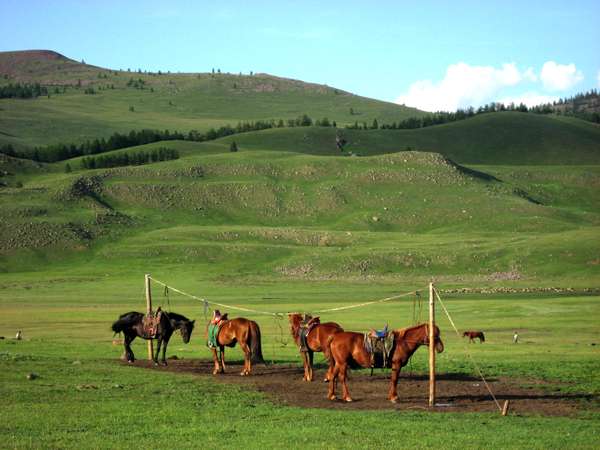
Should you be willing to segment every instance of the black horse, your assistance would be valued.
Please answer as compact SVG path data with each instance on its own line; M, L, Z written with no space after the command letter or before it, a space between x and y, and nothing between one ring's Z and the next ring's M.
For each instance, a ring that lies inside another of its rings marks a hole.
M160 319L155 337L158 342L153 360L155 364L158 364L158 357L162 344L162 364L167 365L165 353L168 343L173 333L179 328L184 343L188 343L190 339L194 326L195 321L191 321L184 316L173 312L162 311L160 315ZM147 340L153 338L147 336L144 331L143 321L144 317L143 313L133 311L121 315L118 320L112 324L112 330L116 333L123 332L125 352L128 362L134 362L135 358L132 350L130 346L131 342L138 336Z

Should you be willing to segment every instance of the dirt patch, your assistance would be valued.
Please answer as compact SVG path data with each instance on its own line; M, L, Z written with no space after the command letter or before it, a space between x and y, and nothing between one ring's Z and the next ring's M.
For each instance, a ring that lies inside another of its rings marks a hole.
M188 373L207 378L213 378L218 382L247 386L267 395L276 403L299 407L356 410L427 410L428 380L424 375L401 374L398 385L399 403L393 404L386 399L387 390L389 386L389 372L376 369L373 375L354 372L349 376L349 389L354 401L350 403L326 399L327 385L323 381L325 369L315 369L315 382L309 383L302 381L303 369L297 365L283 364L253 367L253 376L245 377L239 375L241 364L232 362L227 373L212 377L212 361L200 360L169 360L169 367L156 367L146 361L137 361L134 366L172 372ZM554 383L535 380L515 380L507 378L487 379L497 399L502 406L505 400L510 400L510 415L533 414L555 416L569 416L585 410L599 410L598 397L588 394L563 393L556 390L561 388ZM499 413L498 408L480 379L462 374L438 374L436 407L435 412L486 412Z

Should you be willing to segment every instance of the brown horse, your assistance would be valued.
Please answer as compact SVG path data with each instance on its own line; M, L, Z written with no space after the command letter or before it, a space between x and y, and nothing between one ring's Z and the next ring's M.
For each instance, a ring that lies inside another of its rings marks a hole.
M470 343L474 342L474 338L479 338L480 342L480 343L485 342L485 337L483 332L481 331L465 331L462 336L465 337L469 337L469 341Z
M244 353L244 365L240 375L250 375L252 368L252 363L265 363L262 354L260 328L256 322L243 318L236 318L231 320L223 319L217 333L216 339L220 354L218 358L216 346L211 348L214 364L213 375L225 372L224 347L234 347L238 341ZM207 339L208 337L208 324L207 326Z
M313 357L315 352L323 352L328 361L329 365L324 382L330 381L333 371L333 361L330 356L328 342L329 337L336 333L343 331L343 328L338 324L334 322L320 323L317 318L313 318L309 315L304 315L296 313L288 314L290 325L290 330L296 344L299 348L303 360L304 372L303 380L308 381L313 381ZM309 327L303 330L304 324L309 324ZM317 323L313 326L310 326L311 321Z
M328 397L331 401L336 399L335 391L338 376L342 384L343 392L342 399L347 402L352 401L347 384L347 373L349 365L357 365L367 368L371 366L372 359L370 354L365 347L365 334L353 332L340 332L330 337L330 351L335 363L332 380L328 388ZM394 337L389 360L392 369L391 380L387 399L395 403L398 401L397 384L400 371L408 362L413 353L422 345L429 345L428 323L392 331ZM444 348L439 329L436 325L435 330L435 348L438 353L442 352Z

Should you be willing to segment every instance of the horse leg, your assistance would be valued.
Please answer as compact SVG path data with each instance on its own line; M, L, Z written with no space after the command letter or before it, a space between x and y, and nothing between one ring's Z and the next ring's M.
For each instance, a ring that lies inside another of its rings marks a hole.
M133 363L135 360L134 354L130 346L131 343L135 338L136 337L128 334L125 334L124 338L124 342L125 352L127 360L129 363Z
M307 353L308 353L308 381L312 382L314 378L313 373L313 367L314 353L313 351L309 349Z
M166 356L166 352L169 341L169 339L168 337L164 337L163 340L164 340L163 344L162 353L162 365L167 366Z
M330 356L328 358L328 368L325 377L324 382L330 382L332 379L334 367L334 361L330 354Z
M303 377L303 381L309 381L309 371L308 367L309 363L307 352L308 351L300 351L301 357L302 357L304 373Z
M217 355L217 351L216 348L211 348L212 356L213 356L214 366L213 375L215 375L221 372L222 372Z
M397 386L398 380L401 367L400 363L393 361L392 366L390 386L388 396L388 400L394 403L398 403Z
M347 402L351 402L353 401L351 397L348 389L347 380L347 372L348 368L347 364L345 364L340 368L339 375L340 381L342 385L342 389L343 391L342 395L342 399Z
M241 376L250 375L251 369L251 351L249 347L246 342L240 342L240 346L242 349L244 353L244 366L242 371L240 374Z
M163 339L162 336L160 338L156 339L157 343L156 348L155 355L153 355L153 359L154 365L158 365L158 361L161 347Z
M328 391L328 399L333 401L337 399L335 393L338 375L339 373L339 367L336 363L332 372L332 376L329 382Z
M221 366L222 368L222 373L224 373L226 368L225 364L225 360L224 356L225 352L225 348L224 346L220 346L219 349Z

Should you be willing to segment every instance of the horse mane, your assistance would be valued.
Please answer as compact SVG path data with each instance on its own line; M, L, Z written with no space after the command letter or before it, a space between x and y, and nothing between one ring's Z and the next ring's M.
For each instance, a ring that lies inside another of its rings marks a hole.
M425 326L429 325L426 323L422 323L420 324L408 327L397 329L393 332L399 335L399 337L404 337L406 333L413 330L421 327L425 325Z
M168 317L176 321L190 321L188 318L180 314L173 312L168 312L164 311L167 313Z

